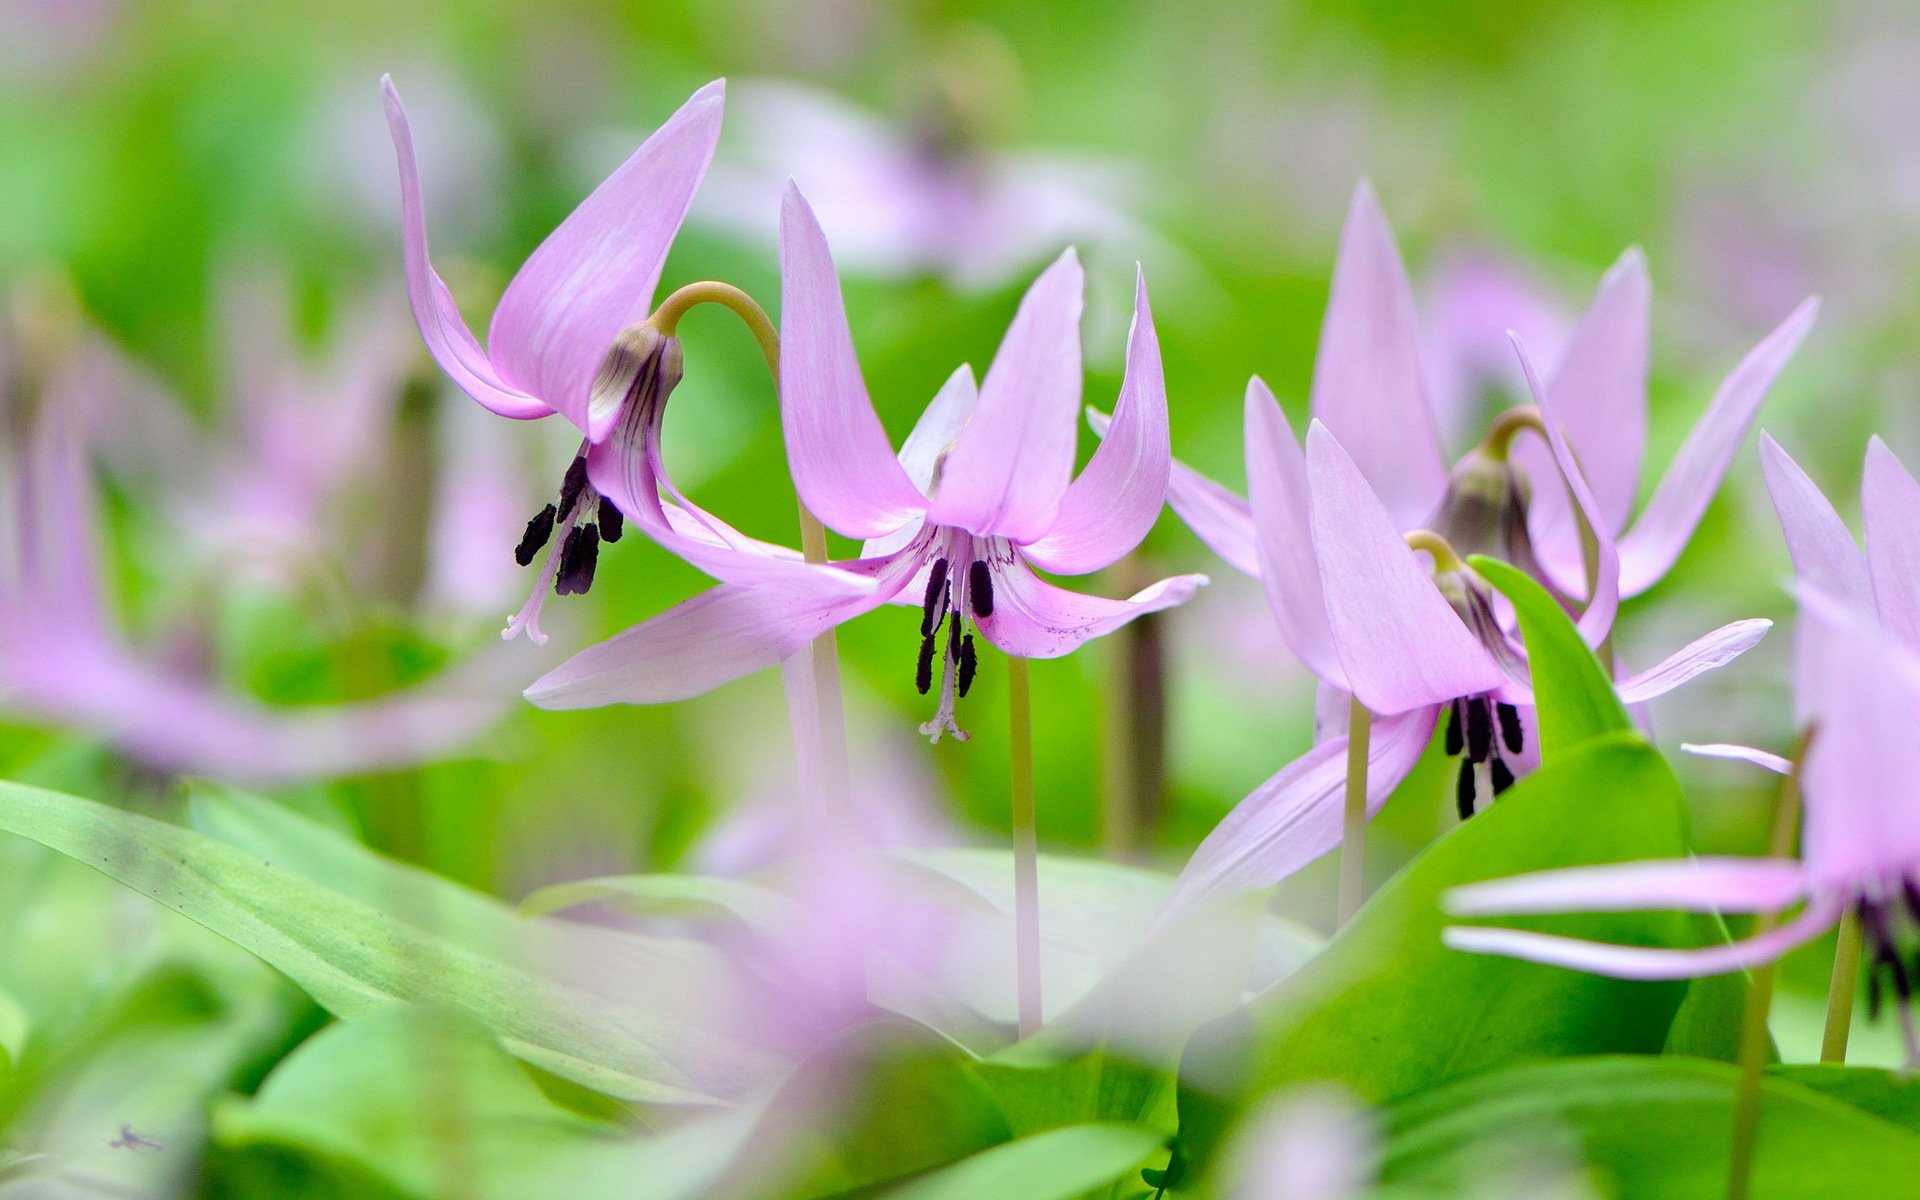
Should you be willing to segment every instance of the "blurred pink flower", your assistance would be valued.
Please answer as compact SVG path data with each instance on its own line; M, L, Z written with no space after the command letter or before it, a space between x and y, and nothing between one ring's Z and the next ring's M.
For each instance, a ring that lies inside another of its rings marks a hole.
M1164 579L1123 602L1069 592L1041 580L1031 568L1082 575L1112 564L1139 544L1161 510L1169 461L1164 382L1143 279L1138 282L1127 370L1111 431L1084 471L1073 478L1080 371L1081 270L1070 250L1031 286L978 393L965 366L951 376L895 457L866 394L825 236L797 189L790 189L782 210L783 305L782 412L794 481L803 503L829 527L865 542L861 559L840 565L875 585L871 593L816 602L775 585L724 584L569 660L529 688L528 698L545 707L577 707L616 702L662 702L690 696L786 658L826 629L889 602L923 606L916 685L926 694L939 664L940 706L923 733L964 737L953 712L976 670L972 628L1011 656L1055 658L1135 617L1182 602L1205 577Z

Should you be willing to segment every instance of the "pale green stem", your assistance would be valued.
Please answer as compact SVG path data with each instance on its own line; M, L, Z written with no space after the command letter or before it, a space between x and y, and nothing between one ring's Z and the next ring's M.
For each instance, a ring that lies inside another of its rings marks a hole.
M1344 927L1359 909L1364 898L1364 863L1367 817L1368 763L1372 713L1355 697L1351 702L1337 908L1337 927Z
M1830 986L1820 1061L1827 1064L1844 1064L1846 1057L1862 949L1862 926L1857 912L1849 909L1839 922L1835 957Z
M1026 659L1009 655L1010 781L1013 836L1018 1030L1022 1040L1038 1032L1042 1022L1042 994L1037 863L1037 816L1035 807L1029 669Z

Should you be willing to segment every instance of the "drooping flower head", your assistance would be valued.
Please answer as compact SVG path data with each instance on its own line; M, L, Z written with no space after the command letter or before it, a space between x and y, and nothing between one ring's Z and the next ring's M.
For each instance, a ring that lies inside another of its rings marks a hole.
M566 662L528 691L537 704L565 708L616 701L657 702L691 695L783 659L825 629L888 602L922 608L914 673L923 694L939 681L940 707L923 732L961 735L954 711L978 669L975 633L1011 656L1053 658L1134 618L1184 601L1205 577L1183 576L1160 581L1125 601L1072 593L1041 580L1033 568L1069 575L1094 572L1125 556L1147 534L1162 504L1170 460L1164 382L1143 278L1138 283L1125 379L1109 435L1077 478L1073 473L1081 384L1078 332L1082 271L1069 250L1030 287L981 385L964 365L948 378L896 455L873 409L858 366L837 279L824 236L798 189L788 189L782 216L783 302L782 412L794 481L803 503L831 529L865 542L861 557L836 567L873 584L872 593L814 603L771 585L725 584Z

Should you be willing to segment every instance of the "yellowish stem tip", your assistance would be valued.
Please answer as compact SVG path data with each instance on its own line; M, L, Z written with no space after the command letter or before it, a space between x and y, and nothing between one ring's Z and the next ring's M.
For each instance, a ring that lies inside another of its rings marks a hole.
M1412 550L1425 552L1431 555L1434 561L1435 574L1458 572L1466 569L1466 565L1444 536L1428 529L1415 529L1404 534L1406 545Z
M1493 460L1503 462L1507 460L1513 440L1520 432L1530 430L1545 436L1546 430L1542 416L1537 406L1529 404L1515 406L1504 411L1494 420L1480 448L1481 452Z

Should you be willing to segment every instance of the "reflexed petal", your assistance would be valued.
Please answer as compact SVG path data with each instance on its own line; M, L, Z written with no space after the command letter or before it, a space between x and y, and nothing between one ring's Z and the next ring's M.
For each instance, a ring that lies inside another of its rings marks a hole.
M1791 860L1722 857L1627 862L1544 871L1452 888L1443 898L1443 908L1454 917L1475 917L1566 912L1612 912L1675 909L1696 912L1770 912L1786 908L1804 895L1804 876L1799 864Z
M1164 506L1171 463L1166 391L1159 346L1142 272L1136 274L1135 313L1129 335L1125 376L1108 430L1087 465L1062 496L1057 517L1047 535L1025 547L1026 556L1043 569L1061 574L1084 574L1104 568L1136 548L1154 524Z
M1684 752L1703 757L1727 759L1746 762L1783 776L1791 773L1793 765L1788 758L1760 749L1731 743L1682 743L1681 748Z
M1883 626L1909 647L1920 651L1920 486L1877 435L1870 440L1866 458L1862 494L1867 558L1873 593Z
M994 569L994 613L976 620L984 638L1006 653L1027 658L1052 658L1067 654L1091 638L1103 635L1138 617L1180 604L1208 581L1204 575L1183 575L1160 580L1123 601L1069 591L1040 580L1021 560Z
M839 283L825 238L805 199L790 183L783 198L781 217L782 298L780 387L783 428L795 485L803 502L822 522L850 537L873 538L892 532L924 512L925 500L903 469L871 404L854 350Z
M1621 538L1622 595L1630 597L1645 591L1667 573L1691 537L1755 418L1772 384L1813 323L1819 304L1810 298L1748 354L1723 383L1708 408L1682 446L1633 528Z
M1312 498L1313 538L1332 634L1350 689L1375 714L1386 715L1498 688L1508 678L1441 595L1428 568L1408 546L1355 464L1325 426L1316 421L1308 431L1307 458Z
M1335 644L1315 551L1311 501L1306 456L1267 386L1256 377L1249 384L1245 404L1245 442L1249 485L1261 579L1271 611L1287 645L1321 680L1344 690L1347 677Z
M1671 691L1699 675L1729 663L1760 642L1772 626L1772 622L1764 619L1749 619L1734 622L1706 634L1654 666L1617 682L1616 690L1624 704L1637 704Z
M687 699L787 659L824 631L885 601L879 591L851 598L800 589L721 584L610 639L579 652L526 689L527 700L546 709L571 709L619 703L663 703Z
M620 330L646 317L667 253L709 164L719 134L725 83L716 80L699 90L561 223L528 258L505 290L489 328L489 348L504 375L544 399L596 442L606 437L619 413L617 405L589 413L590 386Z
M1624 979L1643 980L1683 979L1732 972L1772 962L1790 950L1826 931L1837 920L1843 905L1837 901L1823 901L1806 909L1795 919L1767 933L1737 942L1694 949L1673 949L1615 945L1565 937L1509 929L1451 926L1442 931L1443 943L1455 950L1499 955Z
M554 409L516 383L503 380L467 326L447 287L431 266L414 145L405 113L390 77L382 77L383 102L398 162L403 211L403 241L409 298L427 348L449 377L477 402L500 415L520 419L548 416Z
M1607 531L1616 535L1626 528L1637 494L1646 435L1650 285L1642 252L1630 248L1602 279L1592 304L1563 351L1547 389L1566 435L1591 487Z
M1000 535L1020 545L1038 540L1052 526L1073 473L1081 384L1079 324L1083 303L1083 273L1075 252L1068 250L1030 287L983 381L975 413L948 458L928 516L936 524L960 527L981 535Z
M1873 605L1873 595L1866 559L1847 527L1826 497L1780 445L1763 432L1760 441L1763 472L1798 578L1805 585L1863 607Z
M1169 506L1204 544L1229 565L1254 579L1260 576L1253 518L1249 502L1226 488L1176 460L1170 472L1167 499Z
M1329 300L1320 335L1311 394L1311 415L1339 437L1400 529L1425 524L1445 493L1447 478L1422 368L1418 321L1407 276L1395 240L1370 186L1363 181L1355 190L1342 236Z
M1348 739L1343 735L1324 740L1255 789L1228 814L1198 848L1176 882L1161 919L1204 900L1218 900L1276 884L1333 849L1340 842ZM1376 813L1417 762L1431 740L1439 708L1425 707L1374 722L1369 739L1368 814Z

